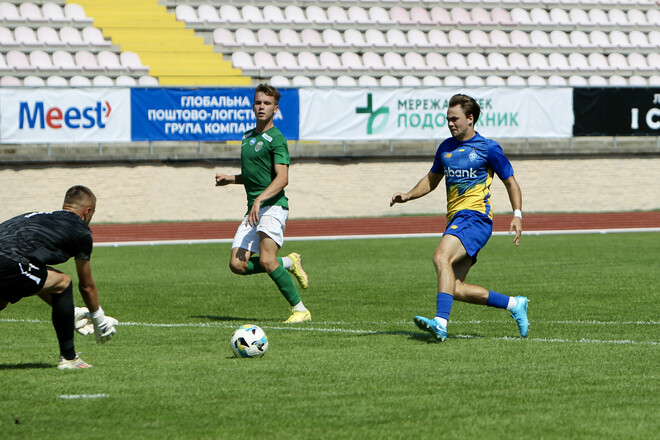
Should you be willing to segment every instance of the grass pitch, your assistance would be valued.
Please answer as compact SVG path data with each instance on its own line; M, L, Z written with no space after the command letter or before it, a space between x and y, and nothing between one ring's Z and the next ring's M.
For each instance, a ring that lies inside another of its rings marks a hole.
M288 242L280 254L300 251L312 285L301 296L313 315L313 322L288 326L281 323L288 315L288 306L266 274L244 277L233 275L227 267L229 244L97 248L92 263L104 310L121 321L115 340L98 346L92 337L76 336L76 348L94 368L84 371L58 371L55 366L59 354L48 307L37 298L28 298L0 312L3 357L0 363L0 439L108 438L113 439L421 439L657 438L660 428L660 276L660 233L524 236L520 248L513 247L510 237L493 236L467 280L506 294L529 296L530 336L521 341L515 323L505 311L454 302L446 343L434 343L411 322L414 315L434 316L436 275L430 259L439 239L433 238ZM268 353L261 359L234 359L228 344L234 328L252 322L265 329L271 343ZM60 268L74 275L74 266L70 262ZM75 292L76 305L83 303Z

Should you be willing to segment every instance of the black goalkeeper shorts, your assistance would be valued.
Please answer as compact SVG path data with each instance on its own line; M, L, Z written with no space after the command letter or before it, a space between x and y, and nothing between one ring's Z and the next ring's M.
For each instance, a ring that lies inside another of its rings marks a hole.
M17 302L22 298L34 295L42 289L45 284L48 273L46 265L39 265L19 263L12 260L4 256L0 255L0 299L13 303Z

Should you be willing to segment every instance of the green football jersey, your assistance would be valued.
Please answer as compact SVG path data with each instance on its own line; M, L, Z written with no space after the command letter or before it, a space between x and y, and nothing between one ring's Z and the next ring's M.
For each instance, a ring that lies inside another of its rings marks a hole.
M287 142L285 138L277 127L273 127L262 133L256 133L254 129L244 133L242 140L241 155L241 170L243 182L247 196L247 212L249 212L256 197L268 187L275 177L275 164L282 164L289 165L290 159ZM262 206L281 206L288 209L288 200L283 189L278 194L262 203Z

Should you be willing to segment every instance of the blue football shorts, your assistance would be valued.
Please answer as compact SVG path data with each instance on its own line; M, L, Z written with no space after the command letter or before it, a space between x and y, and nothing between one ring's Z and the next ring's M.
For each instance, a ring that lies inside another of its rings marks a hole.
M456 213L448 224L444 234L453 235L459 238L469 256L476 262L476 258L478 253L486 244L492 234L492 230L493 224L491 219L486 215L476 211L470 210L463 210Z

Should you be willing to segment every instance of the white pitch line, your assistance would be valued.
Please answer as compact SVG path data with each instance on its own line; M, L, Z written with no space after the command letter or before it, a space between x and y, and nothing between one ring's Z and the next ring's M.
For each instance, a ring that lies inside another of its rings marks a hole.
M450 335L449 338L470 339L484 339L514 341L527 341L557 343L606 344L639 345L645 345L658 346L660 342L656 341L612 340L607 340L580 338L580 339L545 338L491 337L486 337L470 335ZM376 330L370 330L318 327L272 326L265 324L260 324L262 328L270 330L281 330L311 332L340 333L371 335L385 334L394 335L411 335L420 334L418 332ZM237 327L235 322L187 323L152 323L130 322L121 322L119 326L170 328L206 328L217 327L233 329ZM581 321L551 321L545 322L533 321L532 324L546 324L550 323L587 325L592 324L618 324L659 325L656 321L619 323L613 322ZM47 321L34 319L0 319L0 322L29 323L36 323L51 324ZM473 321L471 322L453 322L457 324L503 323L503 321ZM343 323L347 325L365 325L364 321L355 323Z
M96 394L77 394L61 395L57 396L61 399L71 400L76 399L91 399L104 398L109 397L109 395L104 393L100 393Z
M413 234L383 234L361 235L346 235L291 237L286 237L286 241L318 241L341 240L366 239L410 238L420 238L441 237L443 233L421 233ZM114 247L137 246L146 246L192 244L208 244L231 243L233 238L226 239L206 239L172 240L131 241L119 242L106 242L94 243L94 247ZM660 232L660 228L614 228L612 229L590 229L556 230L526 231L522 235L554 235L595 234L625 233L642 232ZM493 236L508 236L510 233L503 231L493 232Z

